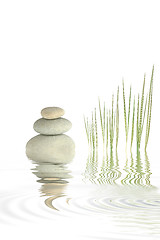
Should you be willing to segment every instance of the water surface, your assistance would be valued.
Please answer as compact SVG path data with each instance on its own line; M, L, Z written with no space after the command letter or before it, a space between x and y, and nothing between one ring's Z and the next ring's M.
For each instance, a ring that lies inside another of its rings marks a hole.
M31 169L18 170L13 172L9 171L1 171L1 183L8 176L11 180L11 184L7 191L1 188L1 196L0 201L1 210L0 221L3 226L23 226L23 224L38 224L44 227L45 230L47 226L53 226L56 236L62 239L63 228L65 236L72 238L76 237L80 239L159 239L160 235L160 191L159 183L160 178L156 175L154 177L150 169L150 161L146 155L146 158L136 159L128 158L123 166L120 165L118 159L94 159L88 158L84 168L80 168L80 165L75 165L76 161L69 165L57 165L49 164L44 166L32 163ZM18 179L24 179L18 184L17 186ZM15 178L17 182L14 187ZM26 175L26 179L21 177Z

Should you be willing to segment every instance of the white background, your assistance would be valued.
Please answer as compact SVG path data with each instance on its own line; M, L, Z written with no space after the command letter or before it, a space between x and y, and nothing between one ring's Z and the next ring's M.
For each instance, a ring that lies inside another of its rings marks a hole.
M153 111L152 130L150 148L155 149L154 154L159 162L156 152L159 147L159 106L160 98L159 94L160 88L160 36L159 29L160 17L158 0L136 0L132 1L124 0L79 0L60 0L56 1L28 0L13 1L1 0L0 5L0 119L0 137L1 141L0 148L0 170L6 169L23 168L28 163L25 154L25 143L36 134L33 130L32 125L40 116L41 109L48 106L59 106L65 109L66 113L65 117L72 121L73 127L69 134L74 138L79 153L83 151L79 147L80 141L83 141L83 114L90 114L97 103L98 96L107 101L111 101L111 96L122 82L123 77L127 88L131 84L135 92L141 91L144 73L146 74L149 83L153 64L155 65Z
M43 107L50 106L58 106L63 107L66 111L66 115L73 123L74 132L79 130L83 120L82 116L92 110L97 102L97 97L100 96L105 99L108 95L111 100L111 93L116 90L118 84L121 84L122 78L124 77L125 82L131 83L134 89L142 85L143 75L145 71L149 80L152 67L155 63L155 84L158 98L160 70L160 43L159 24L160 20L159 9L159 1L114 1L85 1L37 1L33 0L29 1L9 1L5 0L0 2L0 98L1 120L1 166L14 167L15 163L21 164L24 158L25 144L27 140L35 134L32 128L32 125L36 119L40 117L40 111Z
M159 6L159 1L113 1L82 1L6 1L0 1L0 110L1 114L0 123L1 154L0 163L0 169L24 169L28 163L25 153L25 146L27 141L36 134L33 129L33 124L40 116L41 108L49 106L60 106L66 110L65 116L74 124L68 134L74 139L76 146L77 158L85 164L86 156L84 149L87 145L82 115L91 116L91 112L97 104L99 95L110 108L112 93L116 93L118 84L122 90L122 79L124 77L126 92L131 84L136 95L142 88L144 73L146 73L146 84L148 89L153 63L155 67L152 121L149 148L152 152L152 160L156 165L159 161L158 157L160 124L159 112L160 70L160 42L159 25L160 21ZM119 111L123 116L123 104ZM122 101L122 92L119 93ZM124 130L123 124L120 130Z
M66 113L65 117L70 119L73 124L73 134L84 131L83 126L83 114L90 114L97 103L98 96L110 101L112 92L116 92L117 86L121 84L123 77L127 86L132 84L133 90L141 90L144 72L149 82L153 63L155 66L154 103L159 102L160 56L160 43L159 24L160 20L159 7L159 1L154 0L150 1L127 1L123 0L119 1L114 0L110 1L105 0L95 1L84 0L78 1L74 0L60 1L49 0L45 1L38 0L16 1L1 0L0 3L0 90L1 134L1 168L14 167L15 164L25 164L25 144L35 133L32 127L34 121L40 118L40 112L43 107L52 106L59 106L65 109Z

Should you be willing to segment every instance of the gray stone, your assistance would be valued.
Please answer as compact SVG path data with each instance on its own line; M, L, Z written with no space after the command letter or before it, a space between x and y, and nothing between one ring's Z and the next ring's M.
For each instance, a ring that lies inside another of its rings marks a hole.
M33 127L35 131L41 134L48 135L55 135L62 134L66 132L71 129L72 125L72 123L68 120L64 118L52 119L52 120L41 118L35 122Z
M38 135L29 140L26 146L26 154L28 158L34 161L44 163L65 164L66 164L72 161L74 157L75 153L75 145L73 140L68 136L64 134L61 135L53 136Z
M64 115L65 111L61 108L57 107L48 107L43 109L42 108L41 114L43 118L48 119L55 119L60 117Z

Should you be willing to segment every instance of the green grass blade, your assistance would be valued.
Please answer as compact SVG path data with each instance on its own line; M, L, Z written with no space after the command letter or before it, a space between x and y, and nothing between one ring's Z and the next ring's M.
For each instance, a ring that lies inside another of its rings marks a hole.
M114 113L114 117L113 122L114 120L113 125L113 139L114 141L114 137L115 133L114 135L115 131L116 121L116 115Z
M145 146L145 150L146 150L148 143L149 135L150 131L151 119L152 103L153 87L153 79L154 71L154 67L153 65L151 78L150 85L149 93L148 106L147 118L146 133Z
M118 144L119 132L119 87L118 85L117 94L117 99L116 114L116 153L117 151Z
M144 111L143 118L142 127L141 131L143 132L144 123L146 114L147 104L148 95L147 94L146 98Z
M94 116L92 111L92 140L93 148L93 152L95 149L95 131L94 120Z
M139 138L139 95L138 93L138 97L137 108L137 152L139 152L139 147L140 149L139 143L140 145Z
M134 134L134 126L135 112L135 98L134 96L133 110L132 122L132 126L131 139L131 145L130 149L132 149L133 140Z
M97 124L97 120L96 107L95 109L95 119L94 117L95 123L95 128L96 142L96 147L98 150L98 135Z
M90 124L89 127L89 139L90 151L92 151L92 124Z
M109 112L109 127L110 141L110 147L112 144L112 119L110 109Z
M129 100L128 113L128 120L127 133L127 138L128 136L129 128L130 114L131 100L131 94L132 90L130 85L130 89Z
M150 128L151 122L151 118L152 104L152 96L151 99L150 106L149 117L149 121L148 130L148 134L147 139L149 139Z
M105 142L105 135L106 121L106 114L105 103L104 101L103 114L103 145Z
M109 120L108 109L107 111L107 119L106 132L106 151L108 155L108 145L109 131Z
M124 84L124 80L122 81L123 89L123 99L124 113L124 119L125 125L126 139L126 143L127 141L127 120L126 111L126 107L125 94Z
M140 136L138 137L140 137L140 141L141 141L142 131L142 124L143 110L144 100L144 96L145 82L145 76L144 74L143 88L142 88L141 103L140 112L139 127L139 132Z
M88 142L89 144L89 129L88 122L88 118L86 119L84 115L84 119L85 129L86 133Z
M100 99L98 99L99 101L99 107L100 119L101 127L102 135L102 139L104 135L103 122L102 112L101 108Z
M114 125L115 121L114 116L114 93L112 96L112 140L114 137Z

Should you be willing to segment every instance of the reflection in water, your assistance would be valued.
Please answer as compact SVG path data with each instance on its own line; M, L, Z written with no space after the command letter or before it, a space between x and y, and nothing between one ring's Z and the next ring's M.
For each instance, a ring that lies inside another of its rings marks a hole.
M33 173L40 179L36 181L43 184L42 185L40 189L41 195L42 196L51 196L45 200L45 204L50 208L54 209L55 210L59 210L55 208L52 203L55 199L66 196L65 195L65 190L68 183L69 182L65 179L68 179L72 177L70 173L70 172L65 165L47 164L38 164L33 170L32 168Z
M89 155L86 165L86 168L84 174L84 182L87 182L88 180L93 183L102 184L118 184L120 179L120 181L121 185L129 185L127 186L135 185L143 187L151 187L150 178L151 173L150 169L150 165L148 157L146 152L144 161L143 162L139 154L135 160L133 157L132 152L129 160L127 156L126 159L124 168L123 170L125 171L120 171L119 161L118 156L118 154L116 154L116 159L114 159L113 154L109 157L103 157L102 162L99 161L97 156L95 159L94 155Z
M146 187L151 187L150 178L151 173L150 170L150 165L148 157L146 152L144 161L143 163L139 154L135 161L134 160L132 155L131 153L130 166L127 158L126 162L125 167L124 169L127 174L125 178L121 180L121 183L124 185L136 185Z
M108 157L108 155L106 161L103 157L103 160L101 170L99 174L99 178L97 179L100 184L105 184L107 183L112 184L116 184L116 182L121 176L121 172L119 170L119 163L118 156L116 153L116 161L114 161L113 156L112 154L109 160Z
M98 158L96 154L93 154L92 158L91 155L90 157L89 155L87 160L85 173L84 176L85 174L85 179L83 180L87 180L87 179L93 183L96 183L97 176L98 170Z

